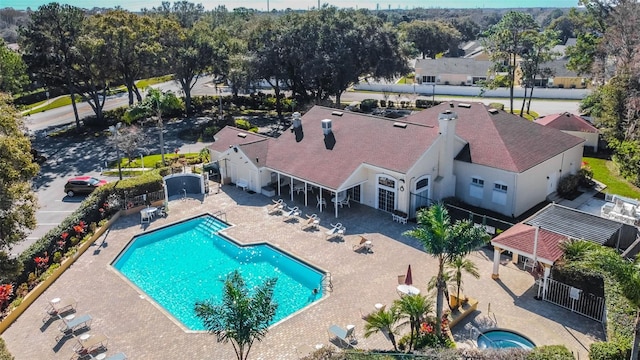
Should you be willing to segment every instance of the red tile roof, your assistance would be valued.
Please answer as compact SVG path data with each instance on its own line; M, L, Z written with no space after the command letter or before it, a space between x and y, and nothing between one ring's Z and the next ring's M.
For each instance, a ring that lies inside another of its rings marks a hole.
M335 114L335 109L315 106L302 117L301 131L286 131L277 139L243 131L233 127L226 127L216 134L214 143L209 148L222 153L232 146L239 146L256 166L266 166L282 173L294 176L312 183L337 190L361 166L365 164L405 174L425 153L439 136L438 115L446 110L454 110L458 115L456 135L468 142L469 159L473 163L515 172L522 172L585 141L551 128L544 127L503 111L489 112L489 108L482 104L475 103L466 108L455 102L444 104L425 110L401 120L395 120L345 111L340 115ZM321 125L323 119L332 119L332 136L325 138ZM406 124L404 128L395 125Z
M451 102L442 104L412 115L408 117L407 121L437 126L438 114L446 110L450 110L459 114L455 132L459 137L468 142L470 154L470 162L481 165L514 172L522 172L543 162L567 150L584 142L583 139L567 134L552 128L541 126L518 116L499 110L492 109L481 103L469 103Z
M363 163L402 173L406 173L427 150L438 136L438 127L410 123L404 128L394 126L395 120L345 111L341 116L333 115L334 109L316 106L302 116L302 131L298 134L287 131L269 145L267 162L269 167L286 174L293 174L297 177L320 185L335 189L342 185ZM321 124L323 119L332 119L332 137L325 138Z
M535 239L535 227L522 223L518 223L502 233L492 240L491 244L495 246L515 250L519 252L533 256ZM546 259L553 263L563 255L563 251L560 245L562 242L567 240L567 237L541 228L538 235L538 243L536 251L536 257Z
M556 114L549 115L536 119L535 122L541 125L564 131L573 131L580 132L597 133L598 129L581 117L575 115L567 112Z

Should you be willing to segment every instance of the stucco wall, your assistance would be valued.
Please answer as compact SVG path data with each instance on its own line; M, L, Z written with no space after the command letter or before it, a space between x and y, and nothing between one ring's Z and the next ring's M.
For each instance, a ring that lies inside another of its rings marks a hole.
M474 164L460 161L455 161L454 166L454 170L457 176L456 185L456 198L460 199L466 203L494 211L506 215L511 216L515 207L513 204L514 200L514 193L516 190L514 173L502 170ZM492 201L494 185L496 183L507 185L506 201L504 205ZM477 177L484 180L484 185L481 189L481 198L477 198L470 195L470 189L473 177Z
M589 147L593 148L593 150L597 152L598 148L598 133L579 132L575 131L564 131L565 133L581 138L585 140L584 147Z

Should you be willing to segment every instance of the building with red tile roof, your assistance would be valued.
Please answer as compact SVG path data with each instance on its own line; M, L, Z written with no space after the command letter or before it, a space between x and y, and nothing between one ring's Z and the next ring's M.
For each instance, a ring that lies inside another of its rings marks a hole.
M588 121L581 117L567 112L557 114L553 114L541 117L535 120L536 123L544 126L553 128L574 136L582 138L585 140L584 147L590 147L592 151L597 152L598 148L599 130Z
M561 175L577 172L581 162L583 140L554 129L541 126L503 111L492 109L480 103L451 102L442 104L398 120L316 106L293 121L293 125L276 139L227 126L215 135L215 143L211 145L212 159L219 161L222 177L231 183L242 179L252 191L261 192L264 186L287 190L292 198L294 187L305 192L305 199L314 205L317 199L309 189L321 188L336 197L348 195L350 200L388 212L398 210L414 216L416 210L432 201L454 196L470 204L516 217L544 200L547 195L553 192Z

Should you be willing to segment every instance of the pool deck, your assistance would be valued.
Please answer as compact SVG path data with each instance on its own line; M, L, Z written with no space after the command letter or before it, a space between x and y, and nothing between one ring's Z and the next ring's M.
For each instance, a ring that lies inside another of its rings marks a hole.
M273 204L270 199L259 194L251 194L231 186L223 186L220 193L196 199L171 200L169 217L153 219L150 224L141 225L139 214L122 217L45 292L2 336L15 359L70 359L73 355L74 338L56 341L60 319L42 324L43 310L49 298L72 297L78 301L77 314L92 314L93 320L89 333L105 333L109 338L107 355L123 351L129 359L235 359L231 344L217 344L214 334L186 332L144 295L139 292L109 266L134 235L204 213L224 212L228 222L235 225L224 232L242 243L266 241L332 274L333 292L304 310L273 326L263 341L255 343L250 354L251 359L296 359L308 354L317 344L336 346L326 330L334 324L344 327L350 323L356 326L357 348L393 349L391 345L380 333L364 339L364 321L361 316L374 310L374 304L391 304L397 297L397 275L406 273L407 265L412 264L413 283L425 293L427 281L437 272L437 261L423 251L416 240L403 236L402 232L416 225L393 222L389 214L352 202L351 207L340 208L340 218L335 220L332 204L327 211L318 214L313 195L309 196L311 207L303 207L301 196L295 197L304 214L317 213L322 220L320 231L301 230L300 221L284 221L283 215L267 215L267 205ZM466 294L479 300L479 310L452 330L460 346L472 346L470 327L483 328L494 326L515 330L527 336L538 345L563 344L580 358L587 358L589 343L604 338L601 324L546 302L533 299L537 289L531 276L504 258L500 270L500 281L491 280L493 252L484 248L470 255L482 274L479 280L465 277L463 286ZM325 240L326 228L339 220L347 229L343 240ZM359 241L359 235L363 235L374 243L371 253L354 252L351 247Z

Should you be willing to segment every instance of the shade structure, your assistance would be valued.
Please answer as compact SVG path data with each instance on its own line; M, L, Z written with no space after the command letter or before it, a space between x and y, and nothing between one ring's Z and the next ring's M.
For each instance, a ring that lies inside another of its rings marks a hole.
M405 278L405 282L403 282L407 285L412 285L412 278L411 265L409 265L407 271Z

